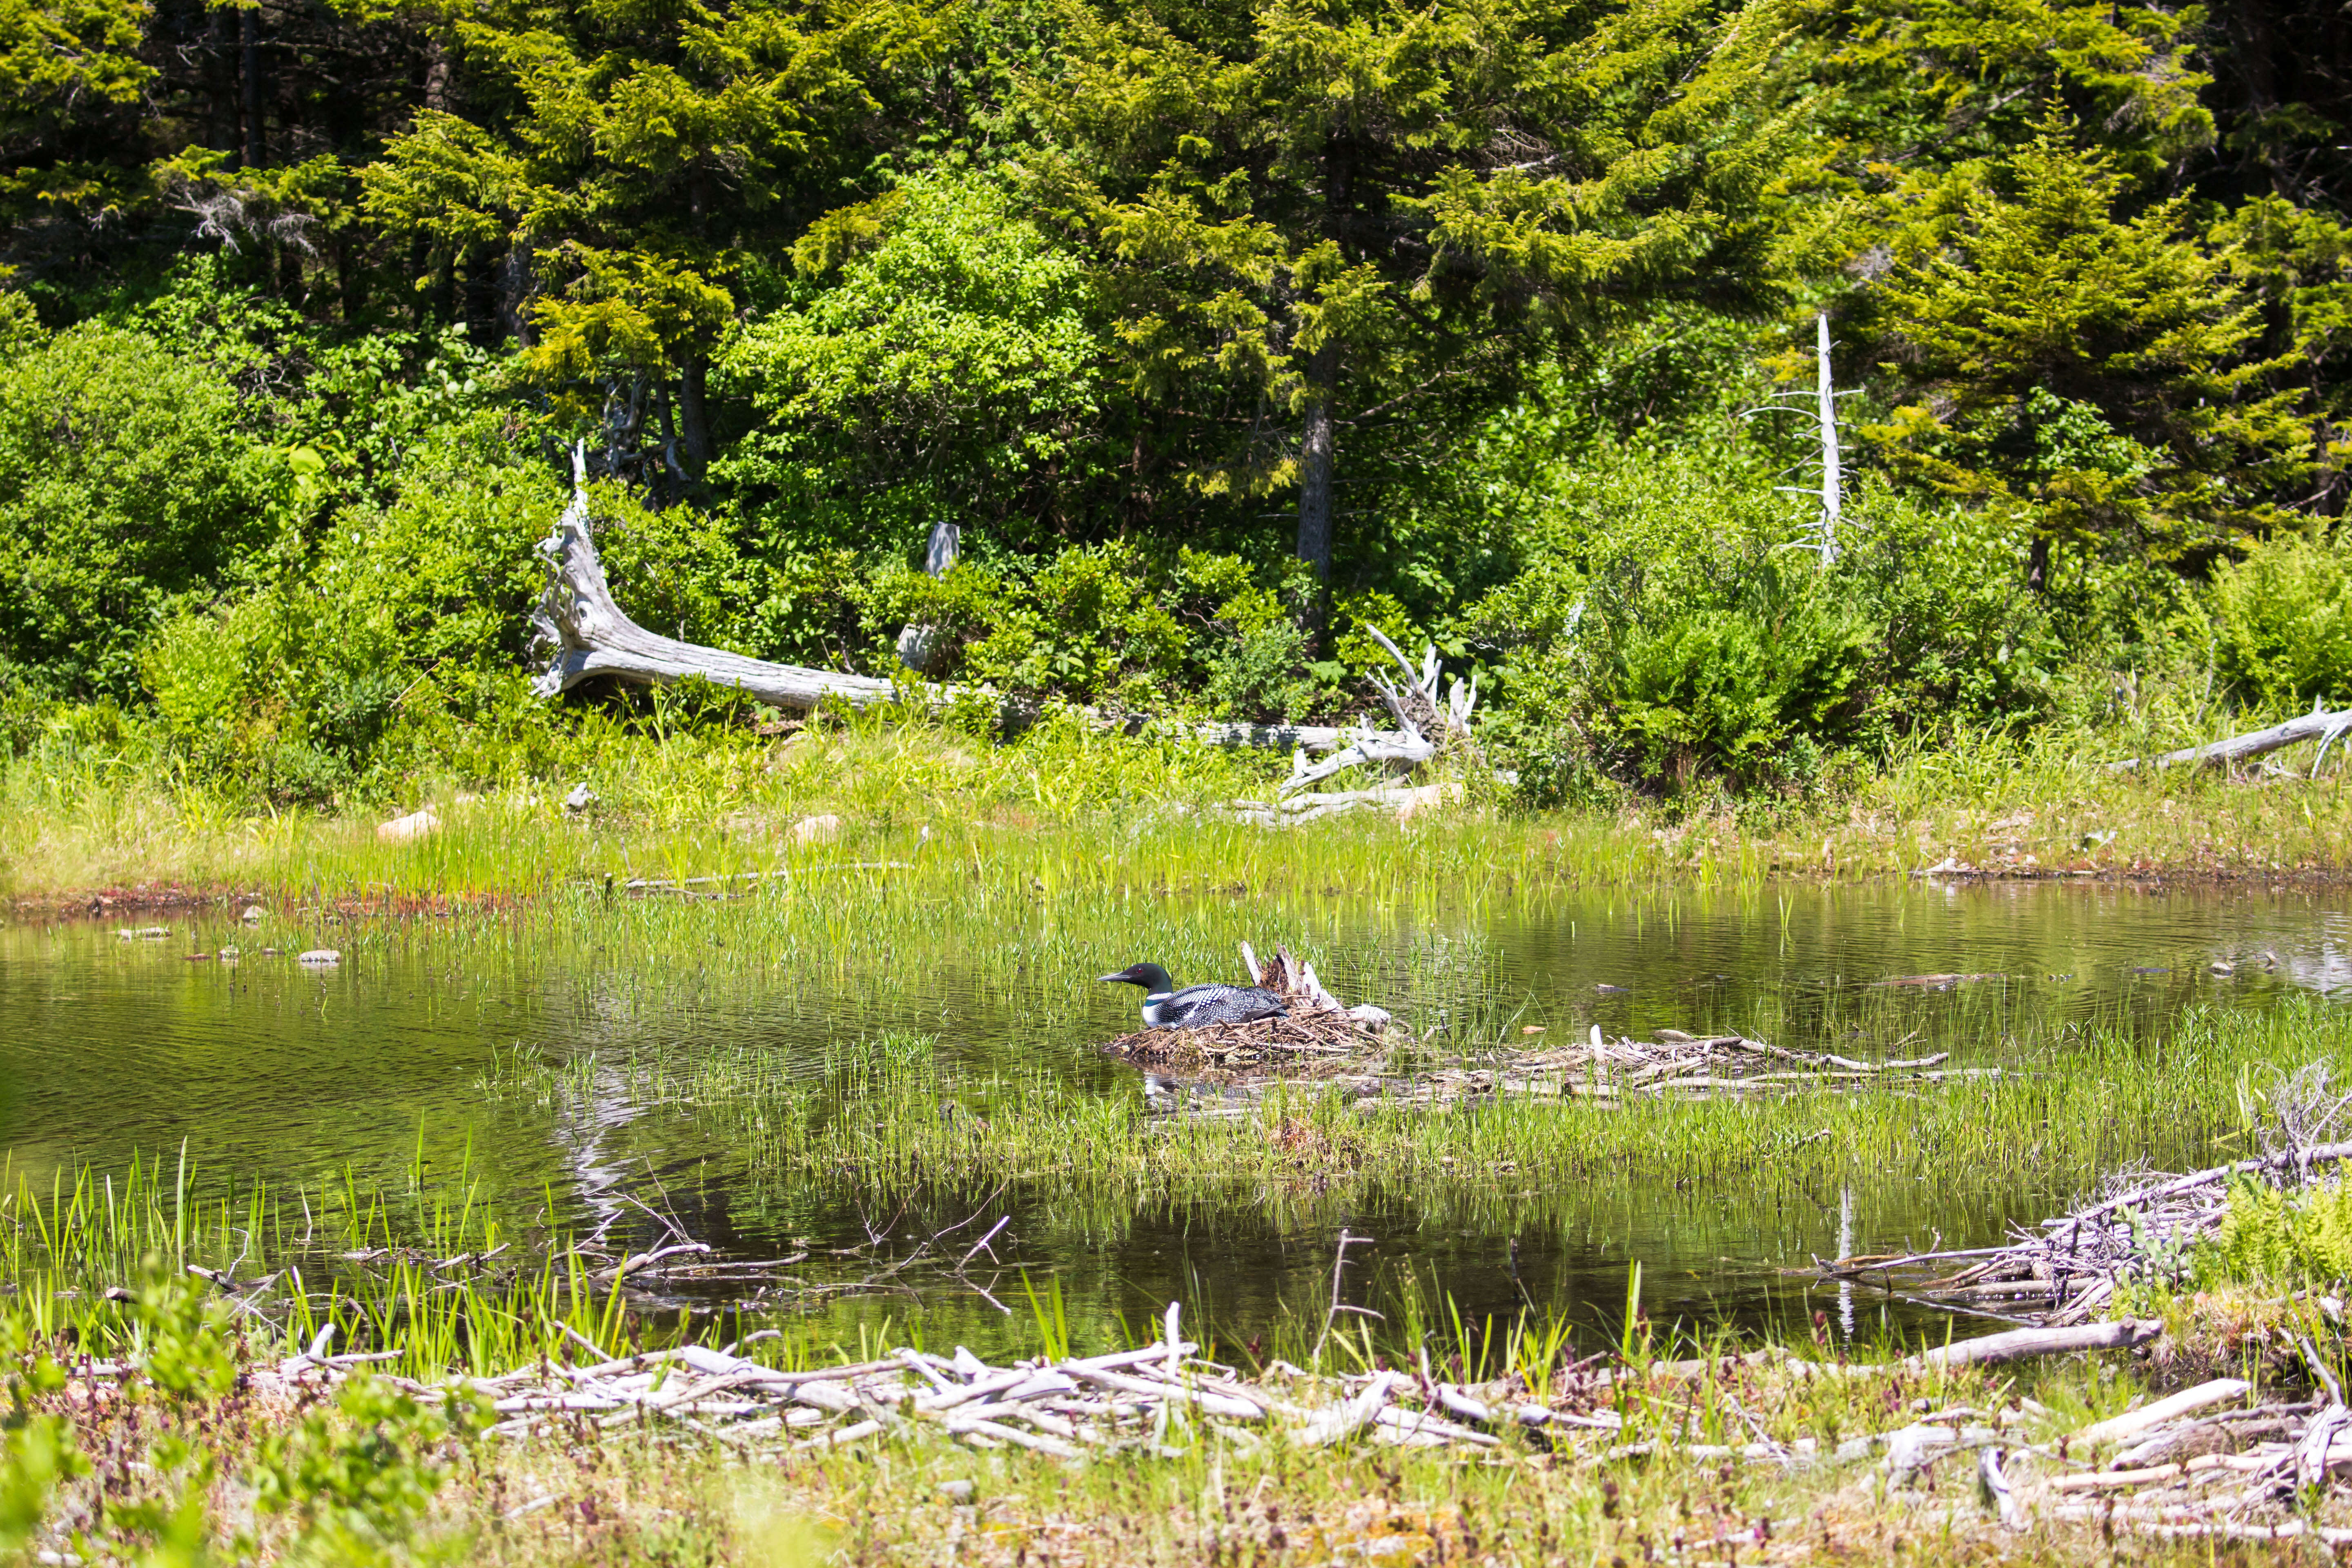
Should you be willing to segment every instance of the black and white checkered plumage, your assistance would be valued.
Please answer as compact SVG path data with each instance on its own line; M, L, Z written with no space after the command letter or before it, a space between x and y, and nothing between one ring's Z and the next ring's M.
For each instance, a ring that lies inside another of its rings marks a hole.
M1176 991L1167 972L1157 963L1137 963L1119 973L1100 977L1100 981L1137 984L1145 990L1141 1016L1149 1028L1181 1028L1224 1023L1244 1023L1287 1014L1281 997L1263 989L1209 983Z

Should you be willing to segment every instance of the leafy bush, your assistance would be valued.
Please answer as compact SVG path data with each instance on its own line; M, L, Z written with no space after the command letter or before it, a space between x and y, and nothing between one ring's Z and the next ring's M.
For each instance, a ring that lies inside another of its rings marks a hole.
M2304 704L2317 697L2342 700L2352 694L2352 566L2333 541L2322 536L2281 534L2217 572L2212 603L2219 652L2229 674L2244 690L2266 702Z
M1874 750L1916 728L2040 711L2049 707L2051 672L2065 660L2045 605L2024 588L2019 571L2023 534L2011 521L1953 508L1921 507L1873 485L1858 490L1843 516L1839 559L1828 567L1790 543L1804 521L1774 498L1769 476L1727 454L1637 451L1570 479L1553 498L1521 574L1475 605L1464 620L1471 643L1500 666L1493 711L1497 737L1539 798L1559 799L1606 776L1684 789L1706 777L1742 787L1805 785L1841 751Z
M1846 728L1870 636L1860 617L1801 565L1792 567L1767 558L1705 596L1671 594L1646 604L1619 638L1603 677L1612 707L1608 728L1638 752L1644 773L1687 783L1701 764L1750 784L1790 774L1797 743L1836 740Z
M737 491L758 532L776 542L808 531L848 544L910 546L941 516L990 519L1000 543L1034 547L1034 531L1089 465L1076 445L1106 394L1099 310L1085 264L1053 243L998 184L981 175L942 174L912 180L878 200L828 216L812 229L793 255L802 275L779 308L744 329L721 356L723 381L757 411L757 425L712 472Z
M455 1561L467 1553L463 1541L438 1542L433 1550L415 1552L410 1544L447 1471L433 1452L451 1432L473 1436L486 1423L475 1400L457 1395L438 1410L379 1379L359 1376L343 1384L331 1411L312 1408L289 1428L263 1439L256 1483L257 1502L264 1511L294 1513L303 1528L298 1556L306 1561L340 1564L387 1564L400 1561Z
M136 686L136 647L150 626L179 599L216 590L230 581L282 521L292 479L284 457L245 431L237 391L214 365L173 354L147 336L100 325L83 325L48 338L22 342L0 371L0 664L14 665L21 678L60 695L129 694Z
M2227 1212L2216 1234L2198 1249L2193 1264L2200 1283L2252 1282L2296 1287L2352 1279L2352 1188L2339 1182L2294 1194L2248 1182L2233 1186Z

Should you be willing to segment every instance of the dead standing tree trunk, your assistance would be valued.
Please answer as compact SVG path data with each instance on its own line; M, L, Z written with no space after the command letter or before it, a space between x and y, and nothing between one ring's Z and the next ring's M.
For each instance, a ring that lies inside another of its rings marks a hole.
M583 447L573 451L574 493L552 531L539 548L548 565L549 582L532 618L532 650L548 658L547 667L532 682L537 695L551 700L578 684L603 675L642 686L664 684L692 677L736 689L775 707L807 711L834 698L855 709L893 700L938 708L955 699L960 689L919 683L905 683L761 660L660 636L637 625L617 605L610 592L593 541ZM1343 746L1426 747L1421 734L1331 727L1209 723L1187 726L1195 738L1215 744L1329 752ZM1147 721L1139 716L1108 716L1080 709L1096 724L1138 732ZM1459 712L1466 724L1466 702Z

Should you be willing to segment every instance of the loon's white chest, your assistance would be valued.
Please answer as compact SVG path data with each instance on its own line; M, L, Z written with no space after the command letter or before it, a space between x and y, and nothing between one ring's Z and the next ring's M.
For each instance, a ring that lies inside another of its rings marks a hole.
M1163 1026L1163 1005L1170 1000L1174 993L1163 992L1146 994L1142 1008L1142 1018L1147 1027L1154 1028Z

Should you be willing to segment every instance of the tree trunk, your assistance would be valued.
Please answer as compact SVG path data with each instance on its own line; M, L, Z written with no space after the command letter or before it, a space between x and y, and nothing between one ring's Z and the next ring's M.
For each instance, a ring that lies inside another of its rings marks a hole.
M510 244L501 268L500 316L502 328L509 339L520 347L530 347L534 338L530 314L530 300L533 279L532 259L529 245L518 242Z
M690 354L680 366L677 387L680 463L691 482L699 485L706 476L709 452L709 441L706 405L708 357L699 352Z
M2030 592L2038 595L2046 593L2051 556L2051 542L2047 534L2036 534L2030 546L2027 574L2027 585Z
M206 54L206 75L212 129L212 145L228 154L228 166L233 170L242 166L239 97L240 88L235 22L226 10L214 12L209 26L209 43Z
M254 169L263 167L267 162L266 132L260 66L257 10L249 6L239 13L240 56L244 134L244 167Z
M1327 341L1309 363L1307 400L1303 429L1297 554L1313 566L1318 583L1328 583L1332 553L1332 497L1334 465L1334 406L1339 356L1339 344Z

